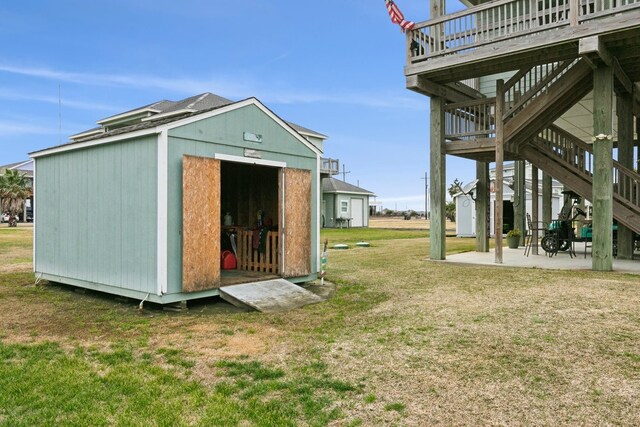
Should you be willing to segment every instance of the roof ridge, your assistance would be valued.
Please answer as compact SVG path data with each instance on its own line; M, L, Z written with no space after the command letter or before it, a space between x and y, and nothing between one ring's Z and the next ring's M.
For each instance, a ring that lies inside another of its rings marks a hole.
M208 92L206 92L199 96L196 100L189 104L188 104L186 108L191 109L195 106L194 105L201 101L203 99L212 94Z

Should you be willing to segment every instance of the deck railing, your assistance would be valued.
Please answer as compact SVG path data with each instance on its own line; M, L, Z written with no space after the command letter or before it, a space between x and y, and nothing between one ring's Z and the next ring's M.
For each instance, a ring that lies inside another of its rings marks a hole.
M321 168L320 172L323 174L335 175L339 174L339 161L338 159L326 158L321 158Z
M640 7L640 0L499 0L479 5L459 12L416 24L413 30L407 32L407 63L416 63L435 56L467 51L499 40L567 25L578 25L586 21L627 9Z
M495 98L486 98L458 103L447 104L445 108L445 138L448 140L467 140L483 138L491 138L495 137L495 115L496 99Z
M504 93L505 111L503 115L505 122L515 116L534 100L538 97L547 93L552 85L579 60L572 61L556 62L535 66L529 69L524 69L517 73L504 84Z

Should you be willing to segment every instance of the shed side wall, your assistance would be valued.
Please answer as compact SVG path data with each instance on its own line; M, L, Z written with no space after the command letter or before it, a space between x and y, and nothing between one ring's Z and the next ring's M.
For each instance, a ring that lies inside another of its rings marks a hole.
M37 187L36 216L38 223L36 228L35 271L88 282L144 292L156 293L156 272L157 204L156 200L157 178L157 137L152 136L139 139L65 152L36 159Z

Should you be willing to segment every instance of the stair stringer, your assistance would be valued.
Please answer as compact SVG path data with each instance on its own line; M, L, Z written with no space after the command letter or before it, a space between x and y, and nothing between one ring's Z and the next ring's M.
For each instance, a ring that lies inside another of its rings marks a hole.
M585 199L591 200L593 191L592 180L586 176L578 172L570 163L562 161L558 156L546 152L545 148L534 142L530 141L530 143L522 146L520 149L521 154L536 167L558 180ZM640 233L640 212L630 207L626 204L622 202L614 195L613 204L613 215L616 220L637 233Z
M538 96L519 113L505 122L504 127L504 138L516 153L520 146L527 143L541 131L561 116L591 91L593 87L593 70L585 60L579 60L550 86L545 93Z

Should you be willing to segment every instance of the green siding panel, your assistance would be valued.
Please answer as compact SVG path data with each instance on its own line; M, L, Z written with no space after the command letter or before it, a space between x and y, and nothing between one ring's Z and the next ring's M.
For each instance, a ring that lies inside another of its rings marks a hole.
M124 142L106 144L47 156L36 159L36 272L143 292L156 292L157 185L157 138L152 136Z
M263 159L277 160L280 154L288 154L316 159L313 151L297 140L287 131L255 105L249 105L244 107L170 130L168 136L189 140L215 143L220 146L226 146L233 151L227 154L243 155L244 148L254 149L263 153ZM263 143L250 142L243 139L244 132L261 135Z
M263 160L285 162L288 167L312 170L313 181L312 186L312 271L316 272L318 268L317 261L318 249L317 228L318 218L317 191L318 187L317 158L316 154L279 125L257 107L249 106L174 129L169 131L168 174L168 269L168 294L182 292L182 159L184 155L211 157L221 154L243 157L245 148L254 149L261 152ZM243 131L262 135L263 143L243 141Z

